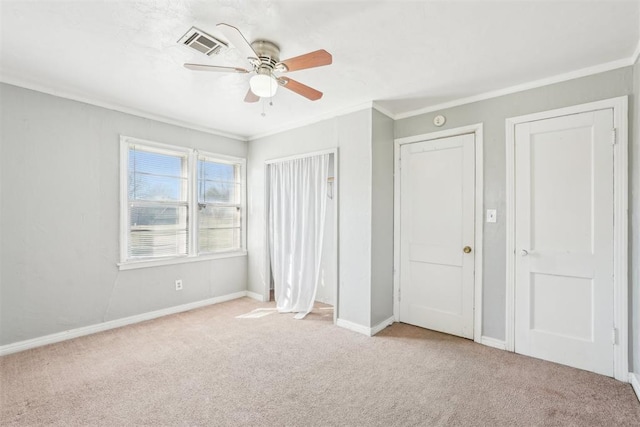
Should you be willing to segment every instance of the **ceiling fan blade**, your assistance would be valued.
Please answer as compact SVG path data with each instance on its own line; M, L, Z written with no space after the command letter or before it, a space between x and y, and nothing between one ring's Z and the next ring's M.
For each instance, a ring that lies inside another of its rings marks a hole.
M332 55L325 50L322 49L282 61L275 66L282 65L286 66L286 71L294 71L316 67L328 65L332 63Z
M202 71L223 72L246 73L250 72L245 69L237 67L228 67L208 65L198 64L185 63L183 67L193 70Z
M314 101L323 97L323 93L303 84L283 76L278 79L280 85L300 95L305 97L310 100Z
M237 28L230 25L223 23L217 24L217 26L227 39L242 55L248 59L253 58L257 59L258 56L251 46L251 45Z
M254 103L259 101L260 99L260 97L256 95L249 89L244 99L245 102L250 103Z

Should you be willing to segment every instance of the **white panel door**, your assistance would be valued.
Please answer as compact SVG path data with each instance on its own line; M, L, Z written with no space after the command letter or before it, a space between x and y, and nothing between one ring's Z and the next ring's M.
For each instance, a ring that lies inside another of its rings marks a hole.
M613 127L613 111L608 109L519 124L515 127L515 256L515 352L611 376L613 372L613 217L613 148L611 134Z
M475 177L474 134L402 145L400 160L401 173L400 192L400 321L422 327L473 339L474 243L474 183ZM464 252L465 246L469 252Z

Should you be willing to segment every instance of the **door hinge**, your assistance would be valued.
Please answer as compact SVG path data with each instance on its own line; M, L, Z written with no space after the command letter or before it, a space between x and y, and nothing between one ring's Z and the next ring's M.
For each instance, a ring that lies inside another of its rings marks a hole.
M613 328L612 331L612 344L615 345L617 344L617 339L618 333L617 328Z
M400 303L401 299L401 289L398 289L398 300Z
M615 128L613 129L612 130L612 145L615 145L617 142L617 129Z

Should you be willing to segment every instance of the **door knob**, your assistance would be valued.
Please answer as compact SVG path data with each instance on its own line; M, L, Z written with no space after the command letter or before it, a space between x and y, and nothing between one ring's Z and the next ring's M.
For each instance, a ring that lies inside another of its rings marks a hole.
M470 246L466 246L463 248L463 252L468 254L468 252L469 254L472 250Z
M523 249L521 249L520 253L521 257L522 255L523 257L528 255L530 253L527 250Z

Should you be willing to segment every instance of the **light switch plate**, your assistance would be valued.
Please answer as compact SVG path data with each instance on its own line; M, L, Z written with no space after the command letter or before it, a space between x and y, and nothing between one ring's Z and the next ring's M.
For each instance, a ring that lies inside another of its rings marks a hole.
M494 209L488 209L486 213L486 222L489 223L496 223L497 213L498 212Z

